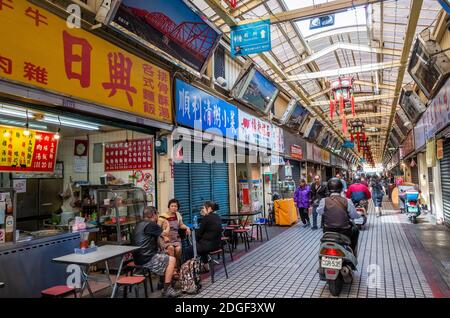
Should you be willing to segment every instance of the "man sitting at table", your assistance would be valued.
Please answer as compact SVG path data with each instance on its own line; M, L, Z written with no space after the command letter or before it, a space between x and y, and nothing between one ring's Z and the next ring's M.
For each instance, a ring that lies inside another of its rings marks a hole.
M133 253L134 261L136 265L145 267L157 275L161 276L165 276L164 287L162 295L166 297L178 297L182 292L174 289L171 285L173 275L176 262L175 257L164 254L158 253L158 239L161 235L165 235L161 227L156 223L157 219L157 211L155 207L147 207L144 211L144 219L136 225L133 235L133 245L141 247L140 249Z

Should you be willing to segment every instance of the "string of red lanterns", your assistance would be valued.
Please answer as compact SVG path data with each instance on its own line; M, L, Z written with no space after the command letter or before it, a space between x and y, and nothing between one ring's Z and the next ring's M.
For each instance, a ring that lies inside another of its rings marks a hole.
M345 113L345 108L348 103L350 103L353 117L356 115L355 109L355 105L353 89L354 78L338 78L337 80L333 81L330 85L332 93L332 97L330 100L330 117L332 121L333 119L335 109L339 104L339 115L342 122L342 129L345 134L348 132L347 125L347 121Z

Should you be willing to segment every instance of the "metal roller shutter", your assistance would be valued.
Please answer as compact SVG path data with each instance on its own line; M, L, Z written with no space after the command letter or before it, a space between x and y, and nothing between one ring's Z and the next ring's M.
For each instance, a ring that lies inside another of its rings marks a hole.
M181 207L180 211L186 223L191 223L193 215L199 215L201 209L205 201L212 200L219 204L219 209L218 213L221 215L229 213L229 194L228 171L228 163L216 163L210 164L203 162L203 163L178 163L174 165L174 184L175 196L180 202ZM193 143L191 146L190 158L194 162L194 158L201 158L200 156L203 151L204 147L194 147Z
M216 213L222 215L230 213L229 204L229 195L228 168L228 164L224 163L218 164L220 163L216 163L211 165L212 173L212 188L213 200L219 205L219 209Z
M191 203L190 198L191 188L190 181L190 165L185 163L174 164L174 180L175 198L179 200L180 204L180 209L179 211L185 221L190 219L190 212L191 208L190 207Z
M443 202L444 218L444 222L448 225L450 225L450 139L446 139L444 142L444 158L440 161L441 179L442 192Z

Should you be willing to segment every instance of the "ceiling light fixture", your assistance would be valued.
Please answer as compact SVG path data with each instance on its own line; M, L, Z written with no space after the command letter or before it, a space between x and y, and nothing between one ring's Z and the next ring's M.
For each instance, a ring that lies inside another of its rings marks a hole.
M60 117L58 115L59 125L58 130L54 136L55 141L56 140L59 140L61 136L60 137L61 125Z
M26 110L26 126L24 132L23 130L23 135L25 136L29 136L30 134L29 127L28 114L28 110Z

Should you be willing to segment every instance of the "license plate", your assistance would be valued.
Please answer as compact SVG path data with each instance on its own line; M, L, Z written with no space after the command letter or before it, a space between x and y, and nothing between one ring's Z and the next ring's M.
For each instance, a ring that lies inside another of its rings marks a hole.
M342 267L342 258L337 258L325 257L323 256L321 260L321 264L322 268L327 268L340 270Z
M364 222L364 218L360 217L361 218L354 219L354 223L358 225L362 225Z

